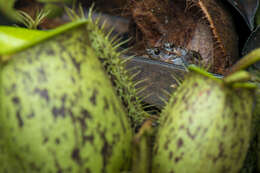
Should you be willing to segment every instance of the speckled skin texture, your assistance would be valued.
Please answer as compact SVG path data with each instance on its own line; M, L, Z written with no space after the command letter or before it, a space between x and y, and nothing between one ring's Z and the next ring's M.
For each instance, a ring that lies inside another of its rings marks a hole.
M89 46L88 35L84 27L69 31L12 56L11 60L1 65L0 98L0 173L7 173L117 173L127 167L130 157L132 132L129 125L126 114L113 88L94 52Z
M153 173L237 173L242 167L249 145L251 125L251 119L253 101L252 92L246 89L235 89L230 86L225 86L223 82L203 76L194 72L195 73L189 74L170 101L163 113L161 123L156 139L156 143L154 148L153 169Z

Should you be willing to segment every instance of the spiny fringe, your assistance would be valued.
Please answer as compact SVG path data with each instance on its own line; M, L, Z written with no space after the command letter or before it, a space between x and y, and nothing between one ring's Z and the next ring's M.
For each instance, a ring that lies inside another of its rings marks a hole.
M146 95L141 98L142 102L143 101L153 95L153 93L150 93Z
M134 74L129 75L129 80L132 80L130 81L134 80L135 77L140 74L141 70L138 71L133 73ZM134 84L135 86L139 84ZM138 83L140 81L135 82Z
M120 41L122 39L120 38L119 43L115 43L117 44L112 47L115 49L117 49L121 46L125 44L131 40L129 39L122 41Z
M134 87L137 87L138 85L143 83L147 81L147 79L144 79L140 80L136 82L133 83ZM130 80L132 80L131 78Z
M130 56L124 59L122 59L122 63L124 64L128 62L132 59L133 59L133 56ZM119 52L121 55L124 54L124 51L119 50L121 51ZM135 69L137 69L136 67ZM131 69L132 71L132 68ZM129 71L129 70L128 69L128 71Z
M179 78L178 75L174 74L171 74L171 78L172 77L175 82L176 80L177 85L180 86L182 82L182 79Z
M132 126L135 128L141 125L144 120L149 116L147 112L145 112L142 103L143 98L138 97L138 93L143 92L147 87L143 87L136 89L135 86L145 81L132 82L132 79L138 74L129 75L129 71L125 70L125 64L131 57L122 60L120 57L124 51L118 52L117 53L117 49L122 45L129 41L129 40L124 41L120 42L121 38L118 37L118 35L111 37L113 29L109 30L106 34L104 31L105 26L105 22L103 22L101 27L99 28L100 18L93 20L92 16L93 10L93 6L89 9L88 19L88 23L85 28L88 30L91 43L96 52L98 57L101 58L108 74L113 81L115 85L116 90L123 102L127 107L128 115L129 113L129 118L132 122ZM81 17L77 16L75 11L70 9L66 8L68 15L71 19L73 21L81 19L84 17L83 10L79 9Z
M126 48L123 49L119 50L118 50L121 55L126 54L124 53L130 52L128 51L132 48L130 47ZM127 56L129 57L127 58L131 59L135 57L134 55Z
M160 101L161 101L165 104L163 105L167 105L167 100L161 96L159 96Z
M150 104L148 105L143 106L144 109L149 109L157 106L154 106L156 105ZM152 111L154 111L153 109Z
M136 89L137 96L138 95L142 93L142 92L146 90L149 86L142 86L144 87L140 87ZM141 99L143 99L142 97Z

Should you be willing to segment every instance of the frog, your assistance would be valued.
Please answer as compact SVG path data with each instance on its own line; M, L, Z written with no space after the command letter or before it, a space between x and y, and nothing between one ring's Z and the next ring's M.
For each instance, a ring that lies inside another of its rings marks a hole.
M149 58L177 65L183 65L187 66L192 64L199 65L202 59L200 53L193 50L188 49L184 47L175 45L173 43L169 42L166 42L161 45L163 46L158 46L154 47L146 48L146 52Z

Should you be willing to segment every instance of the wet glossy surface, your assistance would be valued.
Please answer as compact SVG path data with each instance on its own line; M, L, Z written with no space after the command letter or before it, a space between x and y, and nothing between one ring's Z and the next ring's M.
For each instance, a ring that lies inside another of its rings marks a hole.
M166 42L161 47L157 47L147 48L146 51L148 56L152 59L158 60L170 63L177 65L183 65L187 66L191 64L196 64L198 65L201 59L201 57L199 53L195 51L187 49L183 47L173 45L172 43Z

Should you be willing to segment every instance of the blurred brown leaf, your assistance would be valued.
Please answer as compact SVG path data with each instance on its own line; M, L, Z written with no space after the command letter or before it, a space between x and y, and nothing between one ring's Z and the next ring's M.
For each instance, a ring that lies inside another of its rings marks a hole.
M145 50L144 47L157 47L165 41L172 43L175 45L184 47L190 50L198 51L202 57L202 64L207 66L211 65L210 71L219 74L224 74L224 71L232 65L238 57L238 39L233 20L232 15L222 2L218 0L189 0L185 1L181 0L176 0L172 1L168 0L163 1L149 0L129 0L129 9L132 19L132 23L130 27L130 31L136 43L137 50Z

